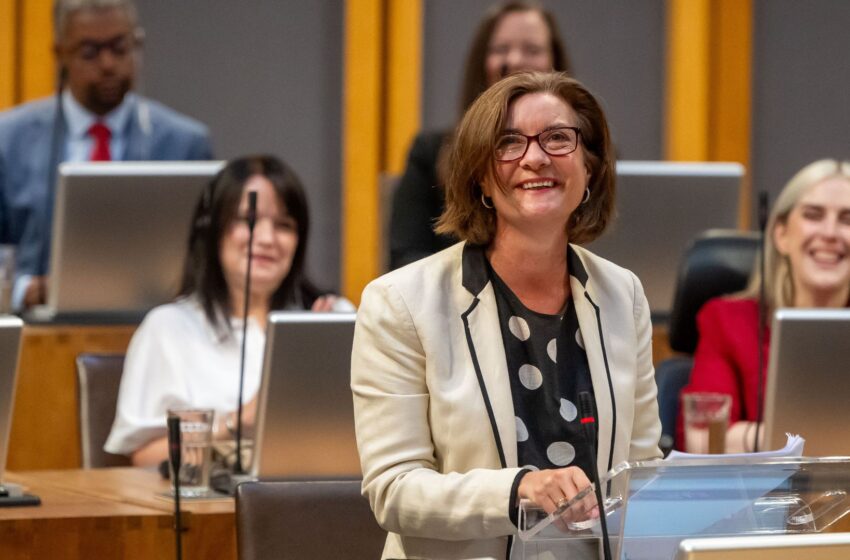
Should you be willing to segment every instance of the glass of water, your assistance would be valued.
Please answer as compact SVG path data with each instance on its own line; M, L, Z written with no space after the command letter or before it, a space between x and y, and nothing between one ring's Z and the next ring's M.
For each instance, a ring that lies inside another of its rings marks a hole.
M214 416L214 409L191 409L189 410L169 410L167 415L180 417L181 449L181 462L179 471L180 495L188 498L204 496L208 493L211 464L212 436ZM175 475L172 468L170 480L175 481Z

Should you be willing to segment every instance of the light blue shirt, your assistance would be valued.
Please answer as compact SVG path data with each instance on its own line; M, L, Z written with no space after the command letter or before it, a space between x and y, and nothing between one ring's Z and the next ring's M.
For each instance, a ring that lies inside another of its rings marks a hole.
M64 161L76 162L89 160L94 144L94 140L88 133L89 128L99 120L111 130L110 147L111 159L117 161L123 159L127 142L128 121L133 115L138 102L135 95L131 93L127 94L120 105L104 116L100 117L89 111L78 102L69 90L64 90L62 100L67 130Z

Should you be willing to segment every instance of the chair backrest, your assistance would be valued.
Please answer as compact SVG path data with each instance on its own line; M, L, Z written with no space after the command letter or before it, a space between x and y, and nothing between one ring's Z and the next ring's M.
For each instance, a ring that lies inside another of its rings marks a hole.
M77 356L78 405L80 424L82 467L87 468L122 466L130 465L130 459L124 456L111 454L103 450L103 446L110 432L115 415L120 383L124 362L124 354L84 354Z
M384 173L379 176L379 193L381 225L381 243L383 244L381 252L381 271L390 271L391 233L391 221L393 200L402 176L388 173Z
M669 342L671 349L689 356L676 356L665 360L656 366L656 382L658 390L658 401L662 432L659 444L665 455L673 448L679 411L679 393L689 381L693 361L691 356L696 348L698 336L696 324L696 314L709 299L743 290L747 286L758 252L760 241L758 233L733 230L708 230L695 239L684 254L680 265L668 327Z
M360 480L337 481L248 482L238 485L236 493L237 539L239 560L322 558L332 558L336 560L380 558L387 535L378 525L366 499L360 494Z
M708 230L693 241L685 254L679 269L669 325L669 340L671 349L691 355L695 351L697 342L696 316L699 310L709 299L743 290L747 285L759 248L759 233L734 230Z

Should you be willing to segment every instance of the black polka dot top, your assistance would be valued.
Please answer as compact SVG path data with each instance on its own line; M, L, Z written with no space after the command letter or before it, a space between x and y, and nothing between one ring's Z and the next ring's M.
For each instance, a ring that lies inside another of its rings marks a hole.
M515 415L518 458L518 466L534 470L578 466L588 474L595 457L591 456L579 418L578 395L583 391L593 392L587 357L572 298L569 299L563 315L550 315L538 313L526 308L518 298L488 264L490 278L494 285L501 330L505 349Z

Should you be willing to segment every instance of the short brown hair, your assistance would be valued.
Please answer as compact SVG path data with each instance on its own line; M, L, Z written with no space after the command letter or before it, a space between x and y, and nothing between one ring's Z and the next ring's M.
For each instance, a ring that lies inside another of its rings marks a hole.
M458 127L448 153L446 163L446 198L445 207L435 229L436 233L452 235L475 244L490 244L495 233L496 213L484 207L481 201L481 182L488 173L495 173L494 151L496 143L504 128L510 104L522 95L533 93L551 93L568 103L579 117L580 143L589 171L590 199L574 211L565 226L571 243L584 243L592 241L602 233L610 220L613 211L615 191L615 161L607 123L602 106L582 84L563 73L523 72L508 77L495 84L479 97L465 114Z
M514 0L493 6L488 10L476 29L465 66L463 87L461 101L461 110L466 111L472 103L488 86L488 82L486 70L486 61L491 39L497 25L505 16L511 13L532 11L539 13L549 30L552 70L561 72L572 73L571 67L565 44L561 37L553 14L536 2L528 0Z

